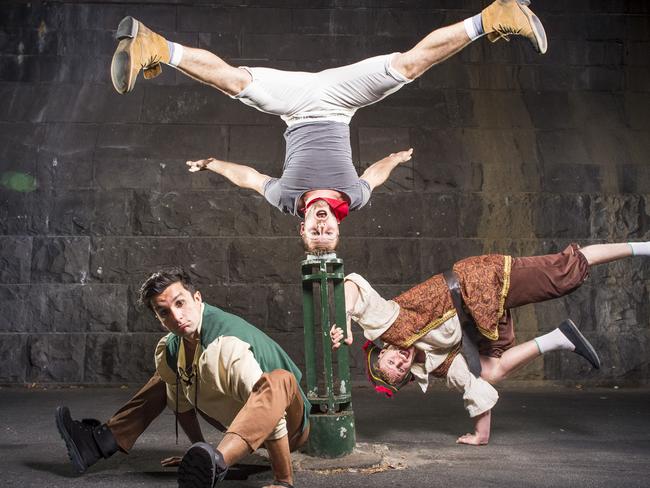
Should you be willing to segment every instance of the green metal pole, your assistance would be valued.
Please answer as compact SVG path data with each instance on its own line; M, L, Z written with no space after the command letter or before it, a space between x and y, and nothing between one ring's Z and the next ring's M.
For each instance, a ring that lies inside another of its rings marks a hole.
M332 458L344 456L351 453L355 444L354 414L352 410L348 350L343 344L336 355L337 375L334 374L333 358L329 331L331 327L330 307L333 306L335 323L345 329L345 309L343 279L343 262L334 256L308 258L302 262L303 302L303 320L305 336L305 363L308 397L313 406L310 418L311 427L307 453L314 456ZM316 332L315 299L314 286L317 282L319 286L320 312L320 333ZM317 339L321 339L323 360L322 369L317 367L316 344ZM317 375L319 368L322 375L324 390L319 392ZM331 295L329 284L332 284L333 293Z

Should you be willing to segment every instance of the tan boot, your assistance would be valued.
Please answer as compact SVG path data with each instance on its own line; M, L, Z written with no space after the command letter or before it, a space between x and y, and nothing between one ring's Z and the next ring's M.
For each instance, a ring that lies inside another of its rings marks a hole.
M119 43L112 59L111 68L111 78L116 91L121 94L129 92L133 89L139 70L143 69L145 78L150 79L159 75L163 71L159 63L170 63L170 54L167 42L163 37L150 30L143 24L132 17L127 16L120 22L115 36Z
M488 39L493 43L502 38L509 41L509 35L516 35L525 37L530 41L537 52L543 54L547 51L547 38L543 25L537 16L527 7L531 2L528 0L497 0L482 11L481 16L484 30L487 34Z

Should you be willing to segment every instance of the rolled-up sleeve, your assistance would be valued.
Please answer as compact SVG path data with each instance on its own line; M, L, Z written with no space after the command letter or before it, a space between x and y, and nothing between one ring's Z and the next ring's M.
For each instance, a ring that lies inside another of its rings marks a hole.
M473 375L470 371L465 360L461 355L457 355L453 361L447 373L447 385L463 393L464 406L471 417L475 417L493 408L498 400L498 392L486 381Z
M364 330L364 336L370 340L374 340L380 337L395 321L399 313L399 306L396 302L382 298L363 277L355 273L345 276L345 281L353 282L359 288L359 296L351 310L349 310L349 317L358 323L360 327Z

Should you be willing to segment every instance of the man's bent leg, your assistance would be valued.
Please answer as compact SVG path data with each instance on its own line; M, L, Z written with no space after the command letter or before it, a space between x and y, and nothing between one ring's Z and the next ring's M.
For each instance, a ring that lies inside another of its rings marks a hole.
M223 479L227 467L236 463L266 441L277 481L292 483L293 477L291 468L289 450L306 440L306 429L302 431L302 423L304 406L296 379L290 372L283 370L276 370L270 373L265 373L256 384L246 403L232 422L226 434L215 450L205 443L196 444L188 450L179 468L179 487L210 486L210 480ZM268 439L285 412L288 434L276 439ZM200 482L194 483L198 476Z
M573 291L581 285L589 275L589 263L576 244L572 244L559 253L539 256L513 258L510 276L510 284L505 303L505 308L513 308L527 304L540 302L563 296Z
M166 405L166 391L165 384L156 372L151 379L125 404L107 421L106 425L111 432L120 448L123 452L128 453L139 436L143 433L153 420L162 413Z
M497 0L478 15L461 22L434 30L409 51L397 55L392 61L392 66L407 78L414 79L420 76L431 67L449 58L461 50L473 41L484 34L493 42L501 38L507 39L509 35L520 35L527 38L538 52L545 53L547 46L546 37L543 26L535 14L526 6L527 0Z
M204 50L192 48L169 42L163 37L147 28L143 23L131 17L126 17L119 24L116 34L119 43L112 60L111 69L111 79L117 92L123 94L133 90L139 71L143 69L145 78L152 78L161 73L160 63L168 64L177 67L187 75L216 88L230 95L234 95L242 91L251 80L250 75L244 70L231 66L214 54Z
M120 449L127 454L136 440L153 420L162 412L166 403L164 383L156 373L144 387L139 390L107 423L103 424L93 419L85 419L81 421L73 420L67 407L58 407L56 413L56 425L65 443L69 456L76 471L82 473L101 458L108 458Z

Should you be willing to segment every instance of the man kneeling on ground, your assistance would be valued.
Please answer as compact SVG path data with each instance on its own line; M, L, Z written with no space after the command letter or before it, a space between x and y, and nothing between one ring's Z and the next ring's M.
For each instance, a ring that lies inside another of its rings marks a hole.
M140 291L140 302L151 310L169 333L159 341L155 354L156 373L146 386L141 390L105 424L89 419L73 421L67 407L57 407L56 422L75 469L82 472L102 457L107 458L119 450L127 452L153 419L164 410L165 404L175 412L177 420L193 444L183 457L164 460L163 465L179 465L178 476L179 488L210 487L224 478L228 468L264 444L268 451L274 478L269 487L292 487L293 477L290 452L305 443L309 434L308 414L311 407L299 385L302 373L281 347L258 329L240 318L203 302L201 294L194 286L189 275L178 267L153 273L143 284ZM197 418L197 412L215 427L225 430L224 438L215 449L204 441Z

